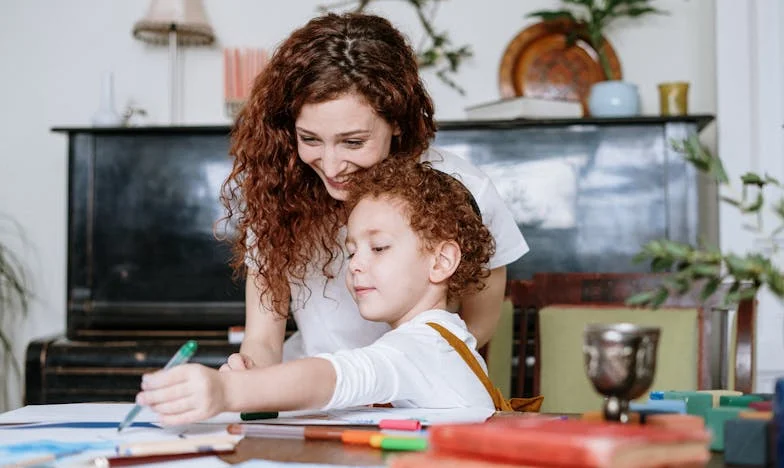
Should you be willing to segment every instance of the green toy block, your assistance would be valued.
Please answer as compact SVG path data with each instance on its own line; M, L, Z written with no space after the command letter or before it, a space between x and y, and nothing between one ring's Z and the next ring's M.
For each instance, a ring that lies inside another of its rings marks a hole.
M714 451L724 451L724 426L726 421L738 418L739 413L749 411L748 408L727 406L728 407L718 407L707 410L705 414L705 420L706 426L712 433L712 438L710 448Z
M663 399L677 400L681 400L685 401L687 414L699 416L704 418L706 411L713 407L713 399L712 395L704 393L687 391L667 391L663 392Z
M750 395L732 396L721 396L719 402L719 406L749 407L750 403L764 400L762 396L748 394Z

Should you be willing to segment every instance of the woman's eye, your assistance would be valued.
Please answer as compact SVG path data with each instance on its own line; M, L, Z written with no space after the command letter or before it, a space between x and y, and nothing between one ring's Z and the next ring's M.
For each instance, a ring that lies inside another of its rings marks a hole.
M300 141L306 144L315 144L317 143L317 139L312 137L299 135Z
M348 146L352 148L359 148L363 146L365 142L364 140L348 140L344 143Z

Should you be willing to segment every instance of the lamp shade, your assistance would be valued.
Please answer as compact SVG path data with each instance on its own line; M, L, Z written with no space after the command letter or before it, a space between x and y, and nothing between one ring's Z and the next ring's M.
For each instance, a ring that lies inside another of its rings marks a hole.
M170 32L176 32L177 43L183 45L207 45L213 43L215 39L214 32L208 21L202 0L152 0L149 8L144 18L135 23L133 30L134 37L148 43L161 44L169 43Z

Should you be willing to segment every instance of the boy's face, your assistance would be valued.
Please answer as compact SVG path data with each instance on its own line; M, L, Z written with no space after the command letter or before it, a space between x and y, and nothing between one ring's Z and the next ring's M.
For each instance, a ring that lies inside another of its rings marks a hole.
M386 322L395 327L405 319L431 307L425 300L430 283L430 271L436 259L421 247L419 237L410 227L408 217L403 213L403 202L385 197L380 198L366 197L359 202L350 214L347 226L348 233L346 243L350 258L346 279L346 284L362 315L366 320Z

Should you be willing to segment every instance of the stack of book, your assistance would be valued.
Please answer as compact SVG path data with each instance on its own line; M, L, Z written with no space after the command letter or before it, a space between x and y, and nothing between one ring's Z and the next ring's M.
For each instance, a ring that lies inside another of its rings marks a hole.
M553 100L521 96L523 97L510 98L471 106L465 109L466 119L471 120L495 120L518 119L547 119L570 118L580 118L584 116L582 104L578 101Z

